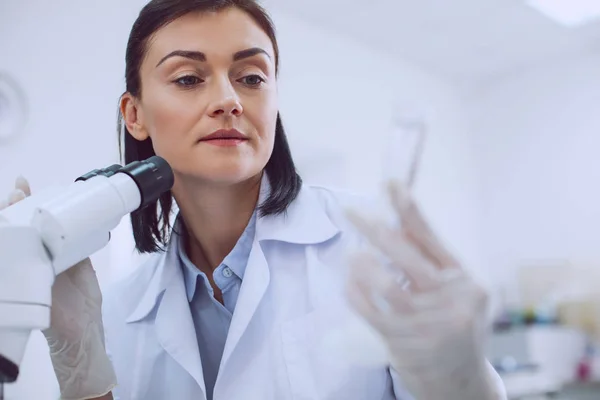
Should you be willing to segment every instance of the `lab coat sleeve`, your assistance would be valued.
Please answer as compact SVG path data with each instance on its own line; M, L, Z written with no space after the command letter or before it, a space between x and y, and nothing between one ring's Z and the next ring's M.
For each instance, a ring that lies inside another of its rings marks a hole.
M489 362L487 362L488 375L491 384L494 390L492 400L508 400L508 399L504 383L499 375ZM397 400L416 400L404 387L399 376L396 371L391 368L389 369L392 381L394 394Z

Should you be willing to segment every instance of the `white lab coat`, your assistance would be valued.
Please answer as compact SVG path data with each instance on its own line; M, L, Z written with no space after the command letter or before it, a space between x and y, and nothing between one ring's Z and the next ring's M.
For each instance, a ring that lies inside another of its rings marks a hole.
M344 217L344 206L355 203L351 196L305 185L285 215L257 219L256 234L228 335L214 392L214 400L412 400L403 392L400 381L385 368L368 368L336 363L319 346L322 335L336 325L332 306L343 297L343 275L348 251L356 248L361 239ZM104 293L104 321L108 351L115 367L119 385L113 393L119 400L205 400L202 366L182 273L175 254L169 251L155 256L128 278Z

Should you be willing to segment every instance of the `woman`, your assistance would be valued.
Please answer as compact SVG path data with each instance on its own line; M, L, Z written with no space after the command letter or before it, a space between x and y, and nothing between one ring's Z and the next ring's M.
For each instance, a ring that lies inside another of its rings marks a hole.
M89 259L58 277L53 289L52 327L45 332L50 344L53 363L64 399L112 398L131 399L338 399L343 400L404 399L504 399L502 387L483 355L481 343L485 297L482 290L469 280L427 227L405 190L395 185L390 193L404 227L397 232L345 212L349 198L324 189L303 186L294 166L278 110L276 79L279 57L273 25L265 12L252 0L153 0L142 10L133 27L126 52L126 92L120 100L126 163L156 154L166 159L175 172L173 191L161 197L159 203L131 216L137 250L155 255L135 273L105 294L101 320L100 309L101 298ZM336 327L326 310L346 299L380 334L389 352L389 367L330 362L331 355L318 346L319 340ZM344 272L349 254L366 239L386 255L398 274L384 268L370 252L352 255L349 279ZM401 271L410 279L409 289L401 289L396 278ZM174 228L169 225L174 198L179 209ZM12 195L12 203L29 192L25 182L17 183L23 191ZM381 309L373 296L385 301L388 310Z

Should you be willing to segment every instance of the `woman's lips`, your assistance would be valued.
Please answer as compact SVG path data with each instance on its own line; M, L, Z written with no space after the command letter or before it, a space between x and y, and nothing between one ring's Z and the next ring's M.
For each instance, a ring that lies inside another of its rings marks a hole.
M200 139L200 142L206 142L206 143L218 146L230 147L239 145L248 140L246 136L239 131L235 129L220 129Z
M233 138L214 138L216 139L212 139L202 140L201 142L217 146L226 147L230 147L237 146L247 141L247 139Z

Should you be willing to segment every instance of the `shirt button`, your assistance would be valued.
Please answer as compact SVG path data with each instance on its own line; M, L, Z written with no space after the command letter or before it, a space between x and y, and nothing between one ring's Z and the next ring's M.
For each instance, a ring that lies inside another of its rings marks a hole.
M225 267L222 272L223 276L227 278L230 278L233 274L232 270L228 267Z

